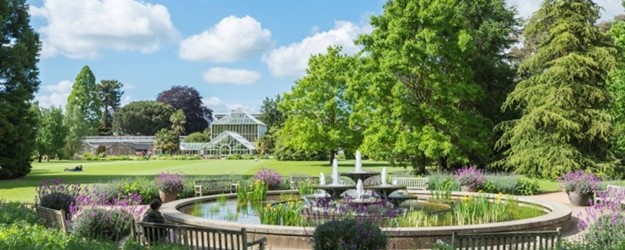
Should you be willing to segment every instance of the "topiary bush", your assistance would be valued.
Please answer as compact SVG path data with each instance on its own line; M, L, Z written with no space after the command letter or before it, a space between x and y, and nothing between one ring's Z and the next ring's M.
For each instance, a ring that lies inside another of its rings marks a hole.
M386 249L388 239L377 226L370 222L351 219L344 219L346 220L330 221L325 223L317 227L313 234L313 244L315 250L371 250Z
M78 237L83 237L100 240L118 241L130 233L133 217L130 213L123 210L113 210L98 208L90 208L82 211L72 223L72 234Z
M39 222L39 219L36 213L31 209L18 202L8 202L0 200L0 226L5 225L11 224L15 223L19 221L24 221L31 224L35 224Z

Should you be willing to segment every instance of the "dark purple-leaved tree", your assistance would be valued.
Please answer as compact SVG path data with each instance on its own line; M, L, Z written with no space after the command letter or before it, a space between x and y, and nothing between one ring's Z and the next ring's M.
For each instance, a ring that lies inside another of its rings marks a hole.
M174 86L170 89L162 92L158 94L157 101L169 104L176 110L182 109L186 116L185 134L189 134L195 132L202 131L207 128L212 119L212 110L203 105L202 101L202 97L195 88L187 86Z

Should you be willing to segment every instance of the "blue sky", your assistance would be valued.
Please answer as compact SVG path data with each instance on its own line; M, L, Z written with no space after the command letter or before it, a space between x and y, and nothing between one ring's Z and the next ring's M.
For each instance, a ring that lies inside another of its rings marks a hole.
M31 24L40 34L43 44L39 66L41 86L36 96L41 106L64 105L76 75L85 64L93 70L97 81L115 79L125 84L122 104L142 100L154 100L159 93L176 85L192 86L200 92L206 105L220 114L239 107L256 113L264 99L290 90L296 79L303 76L308 58L312 54L323 53L328 45L342 45L346 53L354 53L359 49L351 41L360 34L370 32L369 17L382 13L383 0L262 0L30 0ZM509 4L516 7L521 16L529 16L541 3L537 0L506 0ZM614 15L624 13L619 0L601 0L597 2L604 7L604 19L611 19Z

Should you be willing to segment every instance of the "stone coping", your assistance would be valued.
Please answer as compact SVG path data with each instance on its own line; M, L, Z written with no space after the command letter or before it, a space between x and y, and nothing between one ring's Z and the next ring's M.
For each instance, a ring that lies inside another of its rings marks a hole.
M572 210L567 206L557 203L548 201L509 195L508 198L516 199L519 203L536 205L543 208L548 213L541 216L526 219L502 222L473 225L451 226L423 227L405 227L381 228L390 237L417 237L450 236L451 232L468 233L480 233L495 232L536 230L548 228L554 229L561 225L566 225L571 218ZM214 227L238 230L244 226L248 232L271 235L311 236L315 228L311 227L278 226L272 225L246 224L242 223L207 219L185 214L177 209L200 202L215 200L222 195L228 198L235 198L237 194L220 194L215 195L196 197L178 200L166 203L161 207L161 212L166 220L174 223L197 226ZM482 194L467 192L452 192L453 197L484 195L488 196L492 199L496 198L497 194ZM269 191L267 195L278 195L284 193L297 193L296 189L286 191ZM414 191L410 193L422 196L429 196L431 191Z

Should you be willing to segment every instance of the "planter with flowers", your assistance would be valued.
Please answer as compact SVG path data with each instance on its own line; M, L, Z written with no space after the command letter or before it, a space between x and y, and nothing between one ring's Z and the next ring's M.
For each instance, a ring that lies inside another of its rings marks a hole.
M159 191L160 198L162 202L169 202L175 200L178 194L183 190L184 186L184 175L180 173L161 172L157 178L157 184Z
M460 168L454 172L454 179L459 182L461 186L461 190L465 192L474 192L480 187L481 187L484 182L484 176L482 172L474 166L465 167Z
M582 170L578 170L574 172L568 172L563 175L559 180L564 190L567 194L572 205L579 206L589 206L592 196L599 186L600 186L601 182L599 178L593 174L587 173Z

